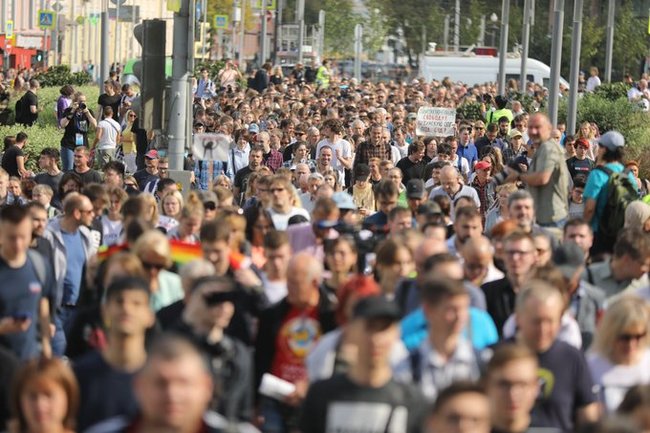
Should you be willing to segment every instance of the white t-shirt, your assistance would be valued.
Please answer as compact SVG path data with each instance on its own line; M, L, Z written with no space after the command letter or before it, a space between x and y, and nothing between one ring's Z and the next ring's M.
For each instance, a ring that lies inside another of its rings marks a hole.
M342 157L348 158L352 158L352 148L350 143L346 140L340 139L333 143L327 139L322 139L317 145L316 155L319 157L322 146L329 146L332 150L332 158L331 165L333 169L342 172L344 168L340 163L336 155L337 150L339 151Z
M103 231L102 245L107 246L118 244L120 240L123 227L123 223L121 220L113 221L109 219L107 215L103 215L101 219Z
M97 148L101 150L115 149L117 145L117 138L118 134L121 130L120 125L116 121L111 118L106 118L100 121L97 125L97 129L102 129L102 135L97 144Z
M614 412L620 404L629 388L635 385L644 385L650 383L650 349L646 349L642 354L640 362L636 365L614 365L607 359L601 355L596 353L588 353L587 360L594 381L600 388L599 392L608 412Z
M288 213L284 214L276 212L273 208L268 208L268 211L271 216L276 230L286 230L288 226L288 222L291 217L295 215L302 215L306 217L309 222L310 216L308 212L304 209L295 207L292 207Z
M593 92L597 87L601 85L601 81L599 77L597 76L590 76L587 81L586 84L586 89L585 87L586 92Z

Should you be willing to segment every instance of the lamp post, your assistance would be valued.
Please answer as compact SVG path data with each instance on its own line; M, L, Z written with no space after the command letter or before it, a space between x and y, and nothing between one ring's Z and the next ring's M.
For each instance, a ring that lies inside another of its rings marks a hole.
M493 12L490 16L490 29L492 30L491 37L491 47L495 47L496 45L496 33L498 29L499 28L497 24L499 20L498 14L494 13Z

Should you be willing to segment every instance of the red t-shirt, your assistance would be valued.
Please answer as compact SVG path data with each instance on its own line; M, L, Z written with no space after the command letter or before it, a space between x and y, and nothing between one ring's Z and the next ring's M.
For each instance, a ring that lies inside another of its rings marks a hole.
M276 337L275 346L275 353L270 373L280 378L293 383L307 379L307 371L304 360L322 334L317 307L313 307L306 310L291 309L284 319Z

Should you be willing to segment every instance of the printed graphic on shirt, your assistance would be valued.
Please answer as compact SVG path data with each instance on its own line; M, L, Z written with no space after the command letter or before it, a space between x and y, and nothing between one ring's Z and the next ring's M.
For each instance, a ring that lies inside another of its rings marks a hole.
M405 433L408 429L408 411L406 407L400 406L393 409L391 405L384 403L356 402L336 402L329 405L327 415L325 433Z

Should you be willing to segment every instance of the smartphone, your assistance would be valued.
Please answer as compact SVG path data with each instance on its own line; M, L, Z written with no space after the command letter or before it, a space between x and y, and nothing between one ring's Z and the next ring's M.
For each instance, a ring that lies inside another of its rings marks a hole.
M12 318L17 321L25 321L31 318L31 314L26 312L18 312L20 313L16 313L12 314Z

